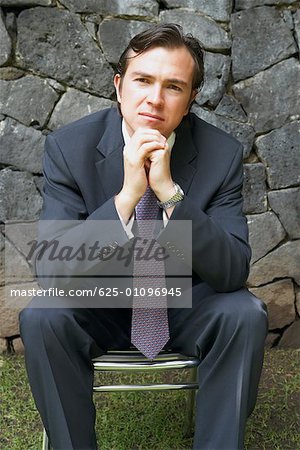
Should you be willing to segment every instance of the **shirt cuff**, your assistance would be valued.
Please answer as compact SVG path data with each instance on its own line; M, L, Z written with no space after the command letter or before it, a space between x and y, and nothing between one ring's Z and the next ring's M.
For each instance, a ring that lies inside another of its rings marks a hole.
M166 227L169 220L169 218L165 210L163 210L163 222L164 228Z
M132 229L134 221L134 215L135 217L134 211L132 214L129 219L128 223L126 225L120 214L116 206L115 206L121 223L129 239L130 239L134 238L134 234L132 233Z

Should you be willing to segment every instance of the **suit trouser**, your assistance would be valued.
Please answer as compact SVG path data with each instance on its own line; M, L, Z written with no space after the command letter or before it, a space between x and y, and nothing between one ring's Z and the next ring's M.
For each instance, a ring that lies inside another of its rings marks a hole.
M197 355L201 361L199 368L199 385L195 425L194 449L242 449L246 420L254 407L263 359L264 342L267 330L267 315L263 303L245 289L229 293L217 293L203 282L193 290L193 307L184 309L169 309L170 340L167 347L188 355ZM21 335L25 346L26 365L33 396L54 450L93 450L98 448L94 429L95 409L92 398L93 370L91 358L104 353L109 348L129 348L130 342L131 309L82 309L54 308L48 309L35 307L40 299L36 298L20 314Z

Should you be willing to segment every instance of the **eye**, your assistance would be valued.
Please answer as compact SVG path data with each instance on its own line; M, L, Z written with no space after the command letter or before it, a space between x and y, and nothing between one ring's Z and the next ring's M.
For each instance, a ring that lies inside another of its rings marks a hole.
M148 84L149 82L149 80L145 78L139 77L141 78L137 78L133 81L136 81L143 84Z
M167 87L170 89L178 92L182 92L182 90L179 86L172 84Z

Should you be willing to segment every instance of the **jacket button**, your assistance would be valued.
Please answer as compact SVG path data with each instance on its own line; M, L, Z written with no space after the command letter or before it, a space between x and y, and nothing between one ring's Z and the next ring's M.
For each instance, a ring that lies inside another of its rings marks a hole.
M102 247L102 249L101 250L97 252L97 257L101 260L103 260L103 256L104 257L110 254L112 250L110 247Z
M117 248L118 244L115 240L114 242L110 243L109 242L109 247L113 250L115 250Z

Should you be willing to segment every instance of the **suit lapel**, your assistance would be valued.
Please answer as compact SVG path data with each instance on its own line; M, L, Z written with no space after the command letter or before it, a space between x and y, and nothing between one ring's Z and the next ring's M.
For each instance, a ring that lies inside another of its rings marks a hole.
M171 155L171 172L173 181L180 185L185 193L187 192L196 171L196 158L198 154L194 145L191 132L189 120L185 117L176 130L176 138Z
M96 162L96 166L104 193L107 199L117 194L121 189L123 182L124 175L123 160L123 151L124 143L121 126L122 120L120 115L116 109L112 107L107 122L107 126L103 135L97 146L97 149L100 154L100 160Z

